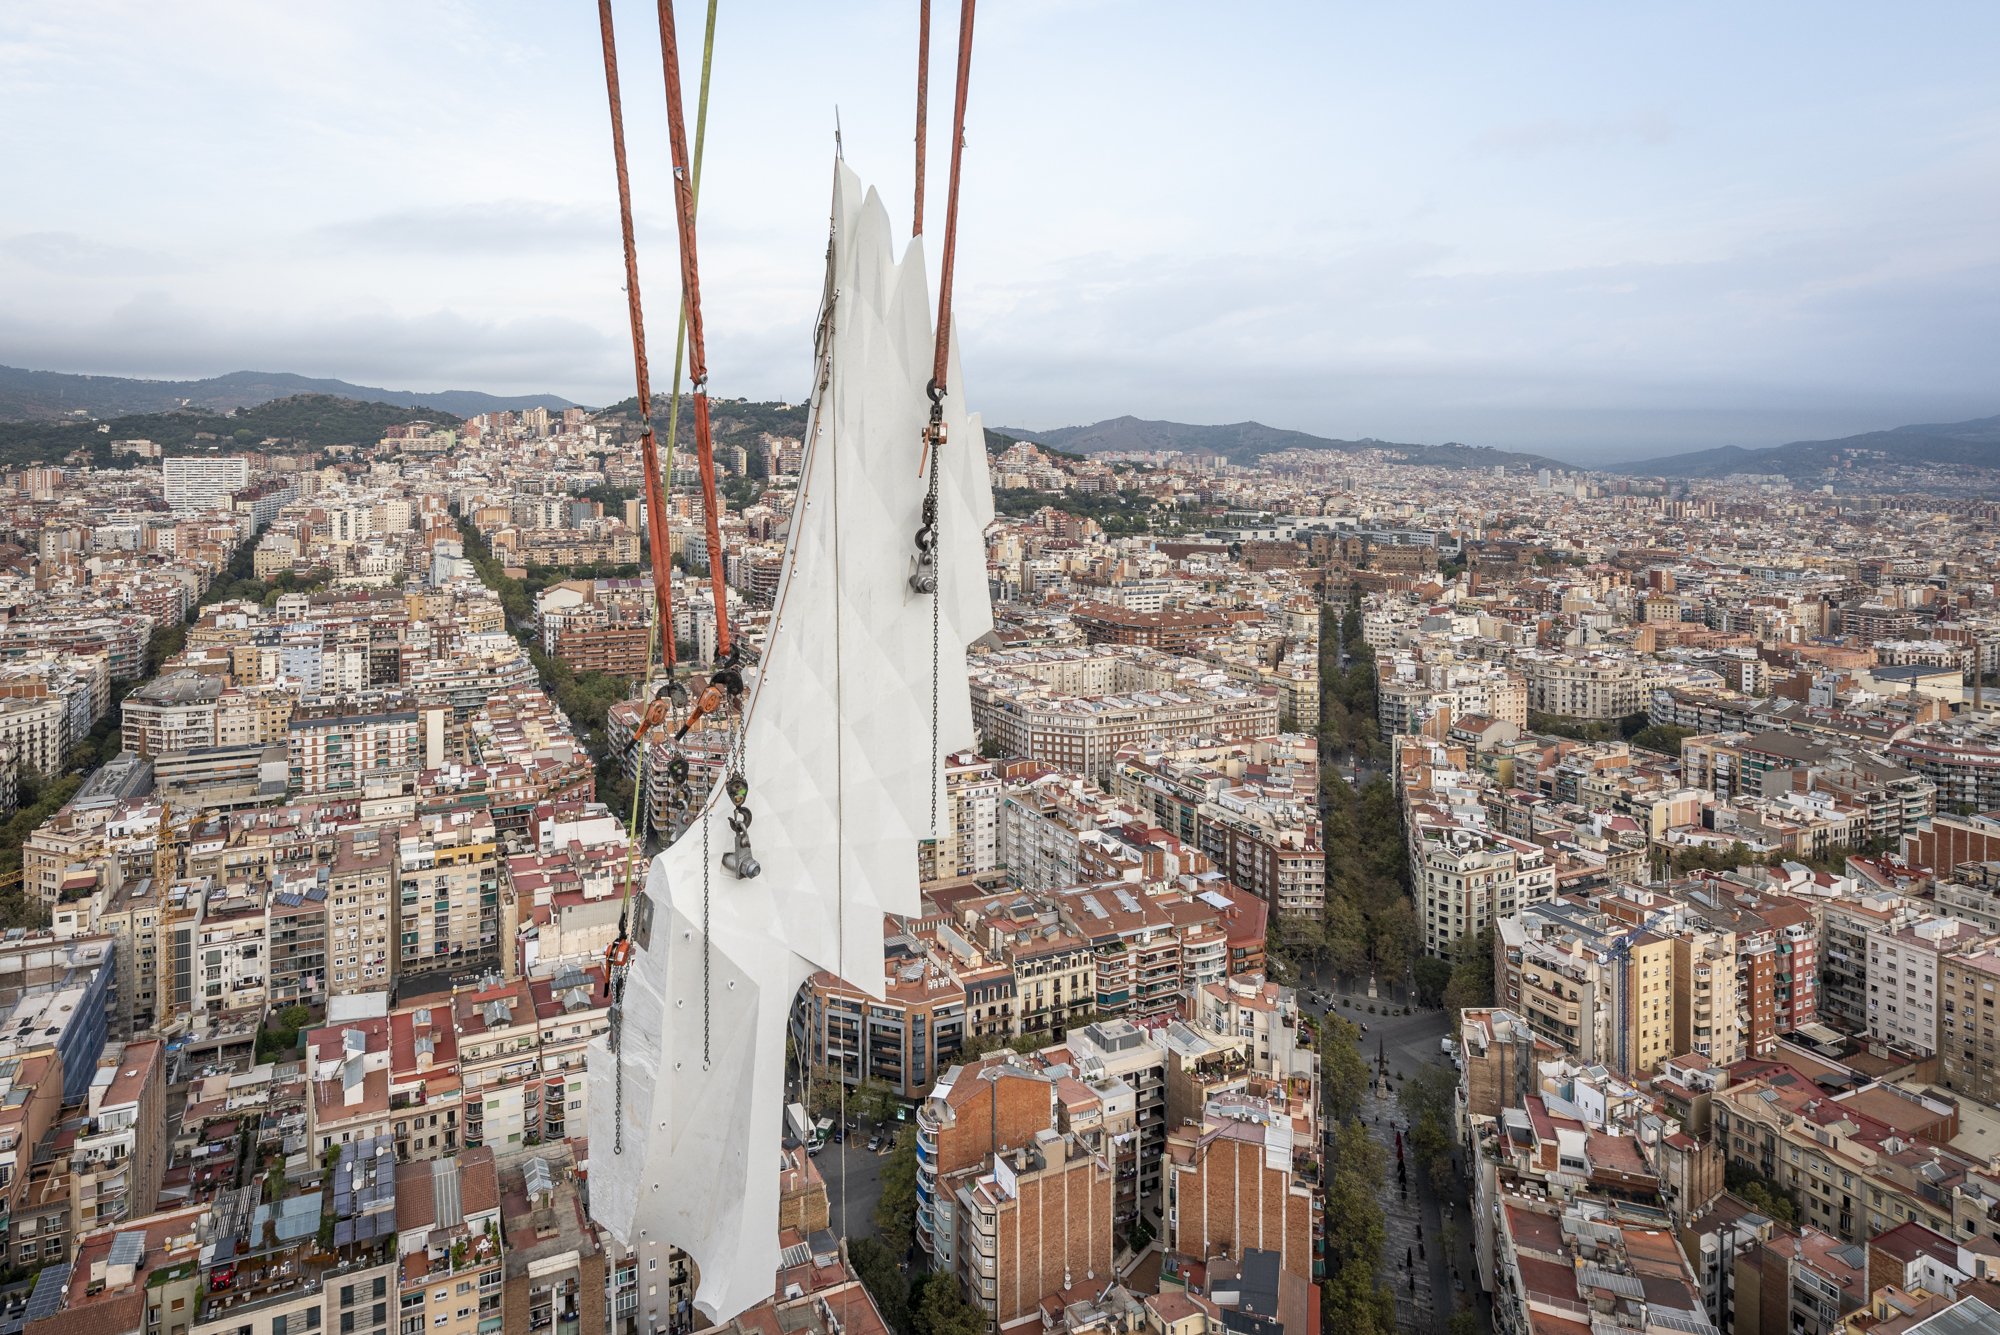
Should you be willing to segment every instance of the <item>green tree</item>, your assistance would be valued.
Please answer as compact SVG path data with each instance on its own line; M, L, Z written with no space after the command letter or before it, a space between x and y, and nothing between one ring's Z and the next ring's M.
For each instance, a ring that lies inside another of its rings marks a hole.
M1461 938L1455 947L1449 982L1444 991L1442 1004L1452 1016L1464 1008L1490 1006L1495 1002L1495 982L1493 956L1494 928L1489 922L1479 933Z
M893 1256L906 1255L913 1239L913 1226L917 1206L915 1125L906 1123L897 1134L894 1148L884 1163L881 1175L882 1193L876 1206L874 1216L877 1229Z
M888 1326L899 1335L909 1335L911 1327L910 1293L896 1258L883 1243L874 1238L864 1236L848 1242L848 1258L853 1271L870 1293Z
M900 1104L895 1091L885 1083L871 1078L862 1080L849 1095L847 1105L852 1112L872 1122L883 1123L893 1119Z
M1796 1199L1777 1184L1746 1165L1731 1161L1725 1164L1725 1182L1728 1189L1758 1212L1787 1227L1795 1226L1799 1220Z
M1394 1297L1378 1280L1378 1267L1359 1259L1349 1259L1330 1271L1329 1279L1322 1287L1322 1329L1349 1335L1393 1335L1396 1330Z
M1440 1004L1454 975L1454 966L1449 962L1426 954L1417 958L1413 965L1414 981L1420 1004L1431 1006Z
M1338 977L1353 978L1365 973L1368 961L1368 929L1362 911L1347 894L1329 895L1323 921L1325 937L1325 955L1332 972Z
M1694 730L1674 725L1653 725L1642 729L1631 737L1631 744L1635 747L1678 758L1680 754L1681 742Z
M1411 1126L1406 1141L1420 1170L1426 1172L1439 1196L1451 1196L1458 1188L1452 1155L1455 1139L1452 1129L1455 1121L1456 1073L1448 1067L1429 1065L1420 1068L1398 1091L1398 1103Z
M1409 969L1420 932L1412 900L1398 892L1375 916L1370 928L1370 947L1378 977L1387 980L1401 979Z
M1369 1087L1369 1069L1359 1047L1361 1035L1354 1024L1336 1015L1329 1014L1320 1021L1321 1083L1328 1119L1331 1124L1347 1123L1358 1118Z
M1401 1085L1398 1091L1398 1104L1405 1116L1413 1125L1427 1114L1434 1115L1448 1125L1454 1119L1457 1082L1457 1073L1449 1067L1437 1064L1428 1064L1423 1066Z
M988 1325L985 1314L965 1300L954 1277L946 1275L934 1275L924 1284L915 1322L918 1335L985 1335Z
M1386 1229L1378 1195L1384 1182L1385 1162L1382 1150L1357 1120L1346 1120L1335 1134L1326 1192L1326 1217L1339 1225L1328 1230L1328 1279L1322 1286L1322 1325L1326 1330L1374 1335L1387 1335L1395 1329L1393 1297L1378 1279Z

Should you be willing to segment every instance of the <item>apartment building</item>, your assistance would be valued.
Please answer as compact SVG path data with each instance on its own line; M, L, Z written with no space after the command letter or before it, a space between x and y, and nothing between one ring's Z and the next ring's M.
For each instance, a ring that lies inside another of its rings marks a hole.
M0 1058L0 1207L5 1209L10 1235L17 1227L24 1206L30 1204L34 1162L39 1148L59 1117L63 1102L62 1057L51 1049L25 1056ZM0 1256L38 1263L44 1259L39 1225L33 1233L22 1232L19 1244L11 1236L0 1237ZM49 1259L62 1260L60 1252Z
M452 1156L399 1164L395 1176L395 1210L399 1330L416 1335L480 1335L505 1329L500 1187L496 1161L490 1148L466 1149Z
M272 1005L280 1009L293 1004L317 1005L326 999L328 979L328 868L312 867L305 874L274 872L266 910L268 941L268 986Z
M974 721L981 734L1004 754L1038 761L1060 770L1106 782L1121 747L1186 737L1246 739L1277 734L1280 710L1276 693L1248 689L1220 680L1208 685L1183 682L1153 690L1133 690L1124 694L1072 695L1056 693L1039 680L996 671L983 671L974 665L971 682Z
M1499 664L1446 657L1428 662L1408 653L1378 656L1381 677L1377 692L1378 728L1384 738L1417 731L1422 724L1446 710L1452 719L1481 716L1523 728L1527 725L1528 685L1520 675Z
M199 896L198 919L191 929L186 986L176 977L176 992L186 991L190 1008L213 1016L229 1012L261 1013L268 999L269 926L264 897L240 884L207 891L189 890L191 899Z
M464 1087L465 1143L490 1145L503 1156L520 1146L552 1143L579 1131L588 1115L583 1066L588 1042L608 1027L608 1002L601 969L585 970L564 966L548 978L506 979L491 974L477 985L455 989L450 1000L458 1043L458 1068Z
M1072 1032L1063 1047L1048 1055L1060 1057L1065 1049L1076 1074L1108 1107L1124 1103L1128 1090L1134 1138L1130 1153L1135 1166L1127 1170L1121 1161L1120 1173L1134 1173L1132 1192L1121 1191L1140 1213L1153 1214L1159 1209L1163 1152L1168 1128L1168 1049L1160 1040L1127 1020L1102 1020Z
M247 487L249 480L249 460L243 457L171 456L162 460L164 498L169 508L178 513L197 513L228 508L233 494Z
M1939 1029L1941 960L1987 944L1995 938L1976 925L1957 919L1924 916L1904 927L1872 929L1868 939L1868 1032L1924 1054L1936 1051Z
M64 703L54 698L0 698L0 740L12 753L20 765L31 766L43 774L57 774L66 762L73 737Z
M920 878L926 882L975 876L993 871L999 864L1000 803L1004 785L994 765L974 752L958 752L944 758L943 824L937 839L920 845Z
M491 815L475 809L460 808L422 814L398 830L396 849L398 962L402 976L468 968L497 958L499 944L499 879L498 844Z
M76 1136L70 1155L76 1236L114 1223L138 1219L154 1211L167 1162L166 1071L165 1045L157 1040L145 1040L107 1048L93 1075L84 1104L88 1120Z
M993 1055L974 1063L948 1068L917 1108L916 1239L935 1271L956 1274L959 1254L958 1187L969 1174L975 1174L995 1156L1028 1145L1035 1135L1053 1126L1053 1084L1045 1077L1002 1055Z
M1819 908L1822 943L1819 1008L1824 1017L1847 1033L1868 1033L1870 1022L1868 978L1871 936L1882 938L1912 924L1920 914L1915 902L1894 894L1874 893L1828 900Z
M1295 1147L1314 1155L1312 1146L1296 1147L1290 1118L1269 1115L1252 1100L1219 1100L1201 1123L1174 1128L1167 1140L1164 1185L1164 1237L1171 1250L1190 1256L1242 1255L1248 1248L1277 1253L1282 1270L1304 1279L1314 1279L1319 1206L1314 1187L1295 1171Z
M1911 1219L1941 1233L1953 1229L1957 1187L1975 1163L1944 1147L1958 1132L1958 1111L1944 1100L1869 1081L1833 1096L1791 1080L1776 1082L1759 1077L1740 1082L1714 1094L1712 1109L1714 1137L1730 1164L1754 1170L1792 1194L1801 1207L1801 1222L1849 1243L1863 1241Z
M1110 1277L1113 1252L1112 1174L1109 1165L1072 1135L1044 1128L1024 1146L993 1155L989 1167L960 1186L957 1193L958 1236L954 1248L958 1276L969 1300L997 1328L1006 1328L1026 1318L1038 1319L1042 1302L1071 1288L1077 1275Z
M1736 937L1732 931L1695 929L1674 935L1674 1054L1695 1053L1722 1067L1742 1059L1745 1054L1744 1024L1737 984Z
M1996 1008L2000 1006L2000 950L1989 947L1939 956L1938 1019L1935 1047L1939 1060L1939 1082L1946 1089L1990 1105L2000 1104L2000 1040L1996 1040Z
M1070 619L1088 643L1139 646L1176 654L1186 654L1227 626L1226 619L1211 611L1142 611L1106 602L1078 603L1070 609Z
M1419 921L1425 953L1448 958L1460 938L1477 935L1489 924L1546 900L1554 893L1556 872L1546 849L1537 844L1450 820L1438 821L1420 812L1410 827L1412 873Z
M341 832L327 880L327 988L330 995L386 990L394 976L396 942L394 916L396 896L395 847L376 830L359 829Z
M1166 832L1195 845L1236 885L1260 895L1276 912L1317 917L1324 907L1324 861L1317 804L1318 762L1316 747L1304 736L1283 735L1237 743L1196 742L1180 746L1130 747L1119 754L1110 789L1116 798L1149 813Z
M552 1144L531 1152L500 1156L499 1169L503 1235L505 1239L502 1311L509 1329L601 1332L609 1328L607 1262L598 1231L589 1224L574 1160L567 1144Z
M145 758L217 745L216 712L223 688L221 677L185 669L164 674L130 691L120 705L123 749Z
M1562 654L1522 653L1512 663L1526 680L1528 709L1571 719L1611 720L1643 712L1654 687L1663 679L1659 665L1636 658L1607 655L1572 656Z
M869 1080L884 1084L903 1100L919 1100L965 1044L966 989L940 961L920 956L908 944L891 940L886 966L888 974L882 999L878 1000L822 971L808 981L806 1004L797 1011L794 1023L802 1027L800 1050L816 1069L834 1072L848 1086Z
M399 789L422 765L423 749L418 710L407 697L379 691L368 697L307 697L289 719L286 735L290 791L297 796L361 797L378 791Z

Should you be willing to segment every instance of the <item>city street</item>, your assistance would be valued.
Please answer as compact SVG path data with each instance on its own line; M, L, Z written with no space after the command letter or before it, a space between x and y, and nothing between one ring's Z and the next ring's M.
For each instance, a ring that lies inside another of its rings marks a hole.
M1439 1043L1451 1030L1444 1011L1420 1008L1410 1015L1380 1015L1389 999L1375 998L1378 1014L1369 1015L1365 984L1357 993L1335 992L1332 1012L1370 1029L1361 1038L1361 1050L1372 1071L1385 1062L1389 1076L1387 1094L1377 1084L1364 1105L1362 1117L1383 1151L1386 1169L1381 1195L1386 1233L1381 1277L1396 1293L1399 1330L1442 1333L1451 1314L1461 1303L1473 1306L1481 1331L1491 1331L1490 1301L1478 1289L1465 1199L1438 1200L1412 1158L1409 1165L1407 1195L1398 1188L1396 1172L1396 1132L1404 1129L1395 1094L1398 1073L1406 1079L1426 1064L1447 1064ZM1327 1013L1314 997L1301 1002L1313 1014ZM1452 1254L1446 1254L1446 1223L1451 1225ZM1343 997L1355 1004L1341 1006Z
M1362 1051L1372 1064L1379 1055L1386 1058L1392 1080L1399 1071L1407 1078L1422 1065L1443 1060L1440 1041L1452 1032L1443 1010L1419 1008L1409 1015L1379 1013L1388 1009L1401 1010L1402 1003L1386 993L1370 1001L1365 984L1353 991L1332 991L1333 1005L1323 1007L1316 998L1329 990L1327 983L1309 977L1303 986L1315 995L1301 998L1301 1005L1312 1014L1334 1013L1352 1023L1370 1026L1362 1039ZM1371 1016L1366 1009L1372 1003L1379 1012ZM1341 1005L1343 998L1352 1004Z
M853 1238L878 1236L874 1212L882 1193L882 1169L888 1158L866 1149L870 1129L863 1123L859 1132L851 1133L842 1144L828 1143L814 1159L826 1183L829 1196L831 1225L837 1235Z

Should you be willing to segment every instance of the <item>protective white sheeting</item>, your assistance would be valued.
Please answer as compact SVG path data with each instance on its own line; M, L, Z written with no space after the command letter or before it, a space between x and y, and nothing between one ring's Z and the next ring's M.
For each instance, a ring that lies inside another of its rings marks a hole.
M940 455L940 601L912 593L907 584L928 479L918 471L934 340L921 246L894 260L896 238L880 201L843 165L836 166L828 290L803 472L772 629L750 699L744 758L760 877L740 882L719 861L732 844L726 799L709 795L706 879L700 823L652 863L645 889L653 920L627 981L621 1063L601 1038L589 1056L592 1214L622 1242L670 1242L690 1252L701 1272L696 1304L717 1322L771 1296L778 1261L777 1209L786 1019L798 987L821 967L878 996L884 988L882 914L917 912L917 841L928 836L938 767L929 732L935 644L941 750L959 749L973 740L963 647L991 629L982 534L993 513L982 426L962 408L955 349L943 414L949 442ZM616 1152L616 1079L622 1064L623 1153Z

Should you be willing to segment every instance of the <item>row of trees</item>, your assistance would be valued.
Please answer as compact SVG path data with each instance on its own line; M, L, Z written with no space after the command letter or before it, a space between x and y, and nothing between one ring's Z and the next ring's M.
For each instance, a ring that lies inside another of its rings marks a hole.
M913 1249L916 1206L916 1153L914 1124L902 1125L882 1173L882 1193L873 1215L879 1238L860 1237L849 1241L849 1259L856 1274L868 1288L890 1329L898 1335L983 1335L988 1326L982 1313L964 1300L955 1276L920 1272L910 1279L900 1265Z
M1636 742L1637 737L1651 726L1647 714L1641 710L1614 720L1587 720L1529 710L1527 731L1589 742L1624 740ZM1674 754L1678 752L1677 740L1674 746Z
M1408 860L1400 801L1389 779L1377 775L1357 788L1342 774L1339 761L1348 756L1363 764L1384 754L1376 729L1376 682L1372 652L1362 638L1359 606L1350 606L1341 618L1323 610L1321 644L1320 806L1325 867L1325 910L1319 921L1280 917L1272 925L1268 948L1281 963L1299 969L1324 965L1340 978L1402 979L1410 969L1419 945L1419 925L1408 890ZM1350 666L1341 667L1339 647L1348 646Z
M1452 1158L1457 1080L1455 1069L1438 1064L1426 1064L1400 1086L1397 1100L1409 1127L1406 1145L1419 1170L1427 1175L1434 1193L1441 1199L1452 1199L1459 1191L1458 1175Z
M1420 1004L1438 1006L1453 1014L1464 1008L1490 1006L1495 1000L1495 972L1493 956L1494 929L1490 923L1478 932L1459 939L1449 960L1420 955L1414 966L1414 980Z
M1137 492L1116 491L1089 493L1011 488L995 489L996 514L1025 517L1049 506L1068 514L1097 521L1109 537L1145 533L1169 535L1186 532L1187 520L1178 508Z
M1373 651L1366 643L1359 604L1353 601L1337 619L1330 605L1322 607L1319 646L1320 706L1319 740L1323 759L1345 755L1363 763L1387 758L1387 747L1379 735L1377 674Z
M249 574L224 580L218 579L212 586L203 604L228 600L251 601L270 608L282 594L297 592L311 592L325 587L332 580L332 572L324 568L315 568L302 574L287 570L276 572L269 580L260 580ZM246 549L254 553L254 545L246 545Z
M1379 1277L1387 1233L1380 1197L1385 1180L1386 1156L1358 1118L1342 1120L1334 1138L1325 1191L1325 1216L1328 1221L1326 1275L1321 1287L1321 1326L1348 1335L1389 1335L1397 1329L1394 1295Z

